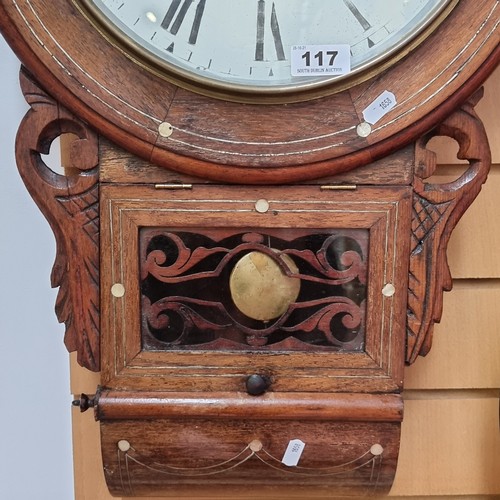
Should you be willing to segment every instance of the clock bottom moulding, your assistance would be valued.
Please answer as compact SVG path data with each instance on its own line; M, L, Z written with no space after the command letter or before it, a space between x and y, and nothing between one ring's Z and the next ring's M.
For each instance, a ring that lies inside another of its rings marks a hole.
M213 405L214 398L207 396L205 409L201 396L191 408L185 399L167 407L160 395L148 402L150 394L120 399L116 391L110 398L106 393L95 409L101 422L101 442L105 476L111 494L119 496L164 496L177 497L184 494L206 494L207 488L233 495L247 494L249 488L258 493L278 490L290 498L300 498L314 490L330 495L379 495L389 493L395 474L399 449L402 401L398 395L358 395L373 402L379 397L381 408L370 422L364 413L347 415L344 408L317 408L317 420L312 398L308 410L300 409L298 419L292 407L275 408L274 418L268 408L261 412L253 410L259 406L251 402L246 411L240 400L237 409L231 407L227 400L217 407ZM284 456L291 441L299 440L304 444L296 465L284 465ZM234 401L247 398L253 402L261 398L242 395L232 397ZM148 417L147 407L154 408ZM171 396L164 399L165 403L172 400Z

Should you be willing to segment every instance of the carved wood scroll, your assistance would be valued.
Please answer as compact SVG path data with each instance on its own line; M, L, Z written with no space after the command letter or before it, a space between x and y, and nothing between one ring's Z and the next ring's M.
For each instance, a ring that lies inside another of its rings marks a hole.
M30 107L19 128L16 144L16 157L19 170L27 189L50 224L57 242L57 255L52 271L51 282L53 287L60 287L56 304L57 318L66 325L65 344L70 352L77 351L79 364L93 371L98 371L100 367L99 352L99 239L98 182L98 149L97 136L82 122L62 107L37 85L26 70L22 69L20 78L23 93ZM77 135L70 148L72 170L63 175L54 172L43 161L42 154L48 154L52 141L63 134Z
M462 216L479 193L487 177L491 162L491 156L485 128L473 109L484 93L481 88L471 99L434 130L422 138L416 145L416 170L413 185L414 191L412 229L412 241L409 271L408 315L407 324L407 363L413 363L418 355L426 355L430 350L432 343L433 324L440 321L442 313L443 291L450 291L452 287L452 280L447 261L446 250L451 233ZM455 181L444 184L432 184L423 181L434 173L436 168L436 155L425 147L433 136L446 136L458 141L459 147L457 158L469 161L469 168Z

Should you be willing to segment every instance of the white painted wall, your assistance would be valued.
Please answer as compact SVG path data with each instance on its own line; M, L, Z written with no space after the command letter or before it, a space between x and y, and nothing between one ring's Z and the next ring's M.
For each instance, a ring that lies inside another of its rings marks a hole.
M18 125L27 108L18 85L19 62L0 35L0 361L0 497L6 500L69 500L74 498L71 435L71 398L69 386L69 360L63 344L63 327L57 323L54 311L56 291L50 288L50 272L55 255L55 242L49 226L27 193L17 171L14 158L14 141Z

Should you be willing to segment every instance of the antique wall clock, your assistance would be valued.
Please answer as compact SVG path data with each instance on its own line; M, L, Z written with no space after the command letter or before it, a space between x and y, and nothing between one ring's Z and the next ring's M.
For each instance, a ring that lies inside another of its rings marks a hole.
M84 367L101 372L101 386L78 402L83 410L92 406L100 423L104 473L111 493L124 496L177 495L219 485L234 498L251 484L301 497L313 488L333 496L388 493L396 470L402 414L403 366L430 351L433 323L441 318L442 293L452 285L446 262L446 247L451 231L479 191L489 169L490 155L484 128L474 112L481 84L499 62L499 1L408 0L403 2L259 0L182 0L135 2L128 0L0 0L0 28L23 64L21 87L31 107L17 134L17 161L26 186L52 226L58 242L58 255L51 280L60 290L55 310L66 327L65 343ZM461 177L443 186L430 182L437 159L426 144L438 134L450 137L459 143L459 156L470 164ZM55 137L70 134L71 169L59 176L46 167L41 157Z

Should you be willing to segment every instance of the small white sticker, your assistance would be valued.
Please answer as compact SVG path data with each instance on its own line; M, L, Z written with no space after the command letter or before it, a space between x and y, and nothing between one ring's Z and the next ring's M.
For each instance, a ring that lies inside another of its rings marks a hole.
M288 445L282 460L282 463L286 465L291 467L293 466L297 466L305 446L305 443L298 439L295 439L290 441Z
M292 76L303 76L318 77L322 76L329 77L348 74L351 70L351 60L350 45L294 45L291 49L291 72Z
M377 122L391 110L395 107L397 103L395 95L393 93L386 90L375 99L363 112L363 117L365 121L372 125Z

